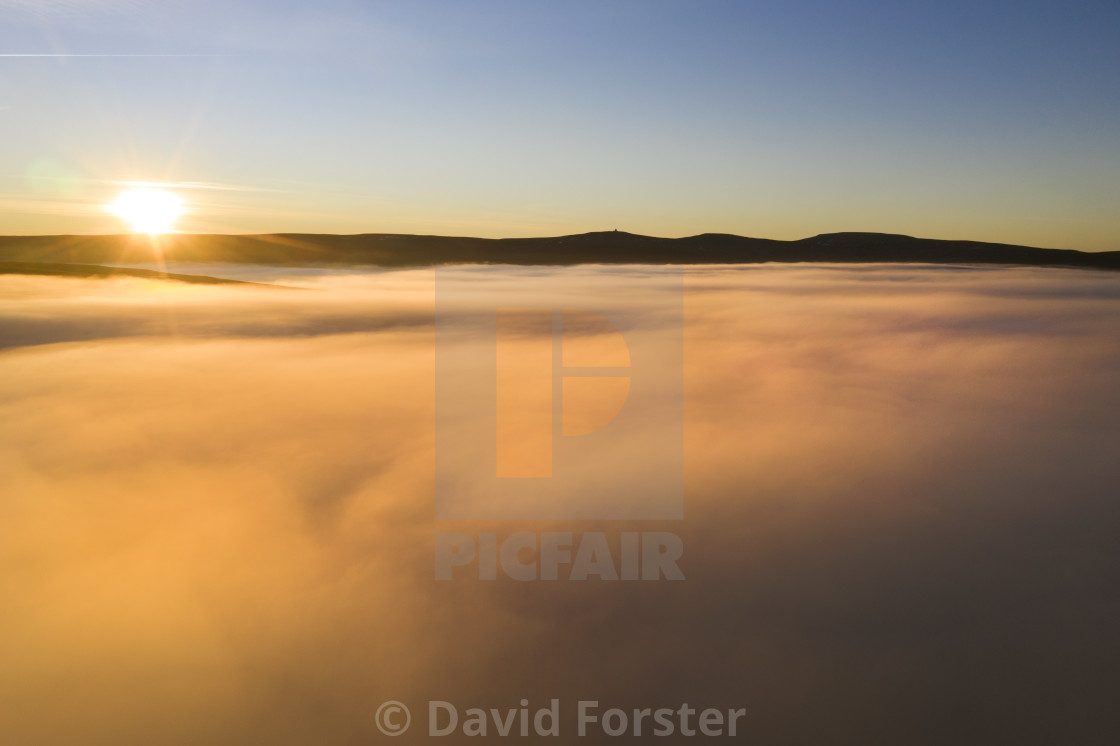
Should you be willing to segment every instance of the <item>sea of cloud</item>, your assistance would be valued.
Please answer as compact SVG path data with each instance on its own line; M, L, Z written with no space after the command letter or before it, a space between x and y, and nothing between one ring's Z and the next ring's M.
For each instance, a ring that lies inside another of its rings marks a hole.
M747 708L742 737L754 744L1114 743L1119 736L1120 588L1120 275L1082 271L979 267L766 265L685 270L685 521L636 524L682 535L686 581L677 583L433 581L433 532L519 529L515 522L437 523L433 513L433 271L311 273L261 268L257 276L288 288L0 276L0 744L353 744L378 742L374 711L384 699L402 700L418 712L430 698L490 709L594 699L626 707L693 705ZM653 267L475 268L456 270L464 292L494 293L510 306L532 303L526 279L543 275L584 292L611 292L611 303L643 319L643 300L680 270ZM529 526L533 530L617 531L627 525L587 522ZM417 727L398 742L425 741Z

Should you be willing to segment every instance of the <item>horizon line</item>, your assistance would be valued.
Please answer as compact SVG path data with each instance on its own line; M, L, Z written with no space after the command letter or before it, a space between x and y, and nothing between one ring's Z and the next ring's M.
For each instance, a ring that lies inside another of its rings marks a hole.
M899 238L923 241L958 242L1093 254L1120 252L1120 249L1092 250L1048 247L964 238L936 238L875 231L843 231L825 232L793 239L781 239L722 232L707 232L671 237L637 233L616 229L609 229L542 236L517 236L495 237L425 233L368 232L346 233L292 231L219 233L187 232L172 231L160 234L155 237L241 237L274 236L323 236L338 237L387 236L422 238L467 239L492 241L543 240L579 237L601 234L605 235L616 234L659 240L673 241L706 237L724 237L781 243L792 243L830 236L867 236ZM37 238L109 238L150 236L144 234L129 232L112 233L28 234L0 234L0 239Z

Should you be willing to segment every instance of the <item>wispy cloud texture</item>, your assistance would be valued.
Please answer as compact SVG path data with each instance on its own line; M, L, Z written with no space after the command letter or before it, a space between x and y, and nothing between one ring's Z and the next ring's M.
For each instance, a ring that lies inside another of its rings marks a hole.
M285 278L309 291L0 276L0 635L0 740L7 743L162 744L343 744L376 740L373 712L383 699L401 699L419 711L428 698L487 708L592 698L623 707L690 703L747 707L745 737L751 743L1104 743L1119 732L1114 711L1120 606L1116 603L1120 412L1120 277L1089 272L901 267L693 269L686 280L686 521L639 526L679 531L685 540L684 583L435 583L431 571L432 532L465 528L432 521L432 274L412 271L353 276L328 273ZM463 284L522 301L517 269L464 269ZM556 273L575 287L606 287L630 270L658 282L657 269L571 268ZM468 530L619 530L618 524L513 525L469 523Z

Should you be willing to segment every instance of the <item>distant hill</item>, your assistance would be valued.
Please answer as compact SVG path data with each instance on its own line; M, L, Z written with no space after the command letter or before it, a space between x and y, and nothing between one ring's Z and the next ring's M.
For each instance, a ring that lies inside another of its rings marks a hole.
M791 241L751 238L727 234L708 234L672 239L609 231L557 237L494 239L393 234L276 234L256 235L170 234L157 240L167 261L249 263L298 266L367 265L386 267L424 266L455 263L481 263L534 265L565 265L586 263L729 264L772 262L909 262L963 264L978 263L1120 269L1120 251L1095 253L968 241L926 239L879 233L832 233ZM125 264L151 263L154 257L152 239L146 236L109 235L101 236L0 236L0 262L110 263Z
M167 273L151 270L81 264L37 262L0 262L0 275L31 275L82 278L98 278L129 277L197 284L222 284L255 285L260 284L207 276Z

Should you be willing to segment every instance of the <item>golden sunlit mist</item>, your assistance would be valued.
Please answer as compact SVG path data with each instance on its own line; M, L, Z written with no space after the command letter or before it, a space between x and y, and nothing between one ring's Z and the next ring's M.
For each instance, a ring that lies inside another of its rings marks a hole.
M182 199L175 194L165 189L150 187L137 187L122 192L106 209L128 223L133 232L158 235L172 231L175 221L186 211Z

